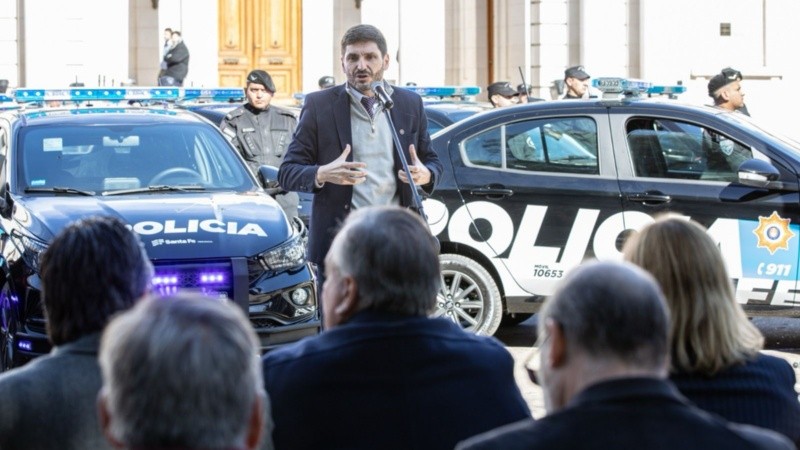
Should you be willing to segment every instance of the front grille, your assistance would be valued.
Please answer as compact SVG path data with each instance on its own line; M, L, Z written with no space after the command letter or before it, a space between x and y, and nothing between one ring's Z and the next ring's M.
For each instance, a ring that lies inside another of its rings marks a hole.
M201 292L211 296L225 296L230 299L234 298L233 288L234 282L232 268L230 262L203 262L187 263L177 262L173 263L167 262L154 264L154 276L152 280L152 290L161 295L173 295L180 289L187 289Z

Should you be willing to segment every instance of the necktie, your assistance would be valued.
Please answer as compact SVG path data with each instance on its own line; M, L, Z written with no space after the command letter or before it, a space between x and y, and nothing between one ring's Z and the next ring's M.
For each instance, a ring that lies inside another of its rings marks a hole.
M376 99L373 97L364 96L361 98L361 102L364 106L370 117L372 119L374 114L373 110L374 104Z

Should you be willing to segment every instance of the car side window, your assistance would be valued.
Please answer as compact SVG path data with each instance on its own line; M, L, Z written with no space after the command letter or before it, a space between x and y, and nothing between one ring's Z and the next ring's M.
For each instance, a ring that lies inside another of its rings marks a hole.
M727 136L712 129L693 124L665 119L643 118L636 118L628 121L626 127L628 148L636 177L691 179L732 182L737 180L738 167L743 162L753 157L751 149Z
M470 165L488 167L498 168L502 167L502 163L504 147L502 136L505 132L503 125L489 130L467 139L463 144L465 151L466 160Z
M597 154L597 126L591 118L551 118L505 124L474 136L466 140L463 147L466 158L470 165L516 170L549 172L599 174L599 168Z

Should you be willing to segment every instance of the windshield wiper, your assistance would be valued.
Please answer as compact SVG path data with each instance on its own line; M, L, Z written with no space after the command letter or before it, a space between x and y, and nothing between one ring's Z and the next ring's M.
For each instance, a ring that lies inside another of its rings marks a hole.
M69 194L85 196L91 196L95 195L95 191L87 191L73 188L65 187L39 188L41 187L26 187L24 191L26 193L48 193L65 194Z
M205 187L197 185L187 185L183 186L167 185L155 185L140 188L106 191L101 194L104 195L123 195L143 193L164 192L172 192L176 191L185 192L191 192L206 191Z

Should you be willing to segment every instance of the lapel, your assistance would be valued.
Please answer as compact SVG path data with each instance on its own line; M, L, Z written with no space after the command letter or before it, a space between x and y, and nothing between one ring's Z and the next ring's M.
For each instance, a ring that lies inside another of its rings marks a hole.
M347 144L351 144L352 140L350 114L350 97L347 93L343 85L342 85L336 98L333 105L333 113L336 130L339 140L339 147L336 151L341 152ZM346 160L353 161L352 151Z
M397 96L393 96L394 106L390 111L390 115L395 128L397 132L400 143L404 148L401 149L405 156L406 160L410 162L410 158L405 137L405 129L407 125L403 120L404 119L404 115L401 110L402 109ZM396 149L394 149L394 158L395 168L398 170L402 169L402 164L397 153ZM404 184L398 180L398 185L402 186ZM397 86L393 86L393 89L397 90Z

